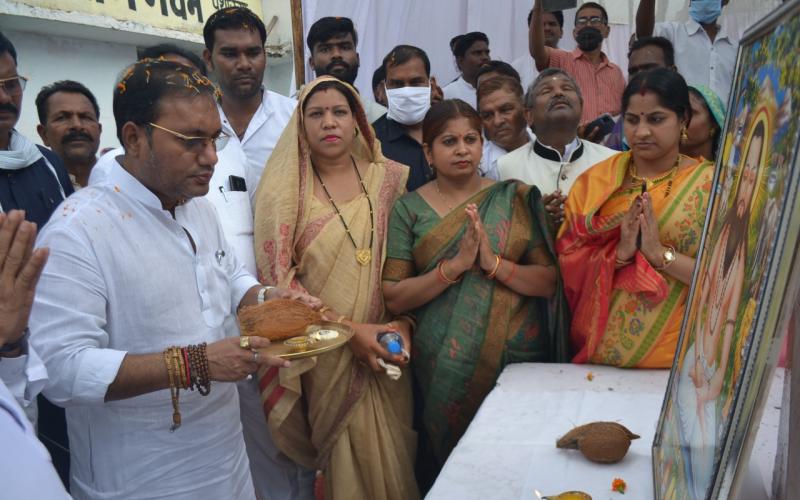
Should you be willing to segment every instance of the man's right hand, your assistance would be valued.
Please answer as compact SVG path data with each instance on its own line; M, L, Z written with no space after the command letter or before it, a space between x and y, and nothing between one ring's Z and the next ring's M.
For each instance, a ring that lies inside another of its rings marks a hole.
M242 337L231 337L209 344L206 350L209 366L209 374L212 381L233 382L241 380L252 374L256 373L261 366L267 366L286 367L290 366L290 362L276 356L268 355L258 351L271 345L269 339L256 336L249 336L249 348L241 347Z
M48 248L33 249L37 232L35 224L24 220L24 211L13 210L8 213L0 213L0 345L16 342L25 332L34 298L35 288L48 257Z

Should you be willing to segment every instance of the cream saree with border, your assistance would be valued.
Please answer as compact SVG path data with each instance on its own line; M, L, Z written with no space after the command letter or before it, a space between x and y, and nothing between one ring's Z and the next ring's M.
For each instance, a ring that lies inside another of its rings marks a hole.
M370 162L363 179L374 211L374 232L371 236L370 205L363 194L338 206L358 248L372 247L372 260L364 267L356 261L354 248L332 206L314 196L312 169L301 116L302 103L319 83L333 78L322 77L306 85L299 97L299 105L268 162L256 196L255 219L255 249L259 279L265 283L305 290L356 323L380 323L386 321L380 286L389 213L395 200L404 192L408 168L385 159L361 107L355 112L358 131L352 151L353 158ZM274 441L280 450L301 465L318 470L324 478L324 497L328 500L366 499L411 500L419 497L413 471L417 435L412 430L412 403L409 372L395 382L382 373L377 374L356 360L348 346L317 357L294 361L290 368L265 370L259 374L263 406Z

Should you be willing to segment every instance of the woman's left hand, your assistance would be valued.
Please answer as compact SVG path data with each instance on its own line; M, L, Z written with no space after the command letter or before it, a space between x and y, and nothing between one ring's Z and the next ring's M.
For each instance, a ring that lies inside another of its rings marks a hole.
M479 214L476 206L471 206L467 208L467 213L475 227L479 240L479 264L482 270L487 273L491 272L497 265L496 255L490 244L488 236Z
M641 236L641 251L649 262L654 266L661 266L664 252L664 246L661 242L659 233L658 222L652 207L652 200L649 193L642 194L642 212L639 217Z
M385 372L384 368L379 365L377 360L381 358L390 363L397 364L404 364L404 357L399 355L392 355L386 351L383 347L377 340L378 334L392 330L386 324L372 324L350 323L355 333L349 342L349 346L356 358L363 363L369 366L374 372Z

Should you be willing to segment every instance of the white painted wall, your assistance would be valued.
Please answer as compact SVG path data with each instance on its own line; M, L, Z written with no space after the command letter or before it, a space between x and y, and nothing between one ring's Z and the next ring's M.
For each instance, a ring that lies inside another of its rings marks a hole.
M100 121L104 126L101 138L101 148L118 146L112 110L112 97L113 89L118 73L129 64L136 59L136 46L63 37L54 37L36 33L11 31L3 29L4 34L14 43L18 56L18 70L20 74L30 78L24 93L20 119L16 129L37 143L41 142L35 128L38 122L34 99L42 87L58 80L69 79L81 82L88 87L97 98L101 110Z
M137 48L165 42L176 43L201 55L204 46L200 37L163 30L131 28L131 31L120 31L118 26L104 25L117 21L101 19L76 13L55 13L0 0L0 30L14 43L18 56L20 74L29 78L23 98L21 114L17 129L35 142L40 142L36 129L38 122L34 99L42 87L58 80L69 79L81 82L88 87L97 98L101 112L100 120L103 125L100 148L118 146L112 108L113 88L120 71L137 59ZM291 40L291 18L288 0L263 0L265 24L276 14L279 19L266 42L276 44ZM290 51L284 58L269 58L264 83L269 89L290 96L293 77L292 55Z

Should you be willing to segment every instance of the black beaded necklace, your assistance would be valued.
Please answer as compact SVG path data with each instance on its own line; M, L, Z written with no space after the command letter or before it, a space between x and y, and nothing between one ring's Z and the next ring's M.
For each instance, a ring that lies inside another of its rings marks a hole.
M374 235L374 220L373 207L369 196L353 157L351 155L351 161L357 176L363 193L367 199L369 209L371 226L370 231L370 239L369 248L358 248L349 228L346 223L340 211L331 196L321 177L312 163L312 170L319 181L330 203L336 212L341 222L344 227L345 231L355 250L356 260L360 265L365 266L371 261Z

